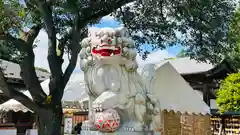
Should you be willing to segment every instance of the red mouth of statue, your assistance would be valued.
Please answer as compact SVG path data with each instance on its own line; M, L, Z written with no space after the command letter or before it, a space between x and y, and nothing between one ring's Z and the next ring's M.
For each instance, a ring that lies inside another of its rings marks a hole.
M121 48L119 47L114 46L106 44L103 45L95 47L92 48L92 52L93 54L97 54L101 56L110 57L110 56L119 55L121 52Z

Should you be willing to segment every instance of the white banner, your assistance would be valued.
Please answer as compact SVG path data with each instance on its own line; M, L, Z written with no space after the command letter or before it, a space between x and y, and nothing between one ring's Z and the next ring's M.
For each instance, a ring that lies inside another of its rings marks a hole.
M72 129L73 127L72 122L72 118L65 118L64 121L64 133L67 134L71 134Z

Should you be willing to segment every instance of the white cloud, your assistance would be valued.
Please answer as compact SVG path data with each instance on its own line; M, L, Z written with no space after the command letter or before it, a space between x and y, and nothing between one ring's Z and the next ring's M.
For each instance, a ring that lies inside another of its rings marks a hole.
M35 66L41 67L49 70L48 61L47 62L48 41L48 37L46 32L44 31L40 31L39 35L37 36L36 40L40 40L39 41L37 44L38 46L34 49L35 57Z
M36 66L48 69L49 71L48 60L47 62L47 57L48 45L47 47L48 39L47 34L43 31L41 31L36 39L39 40L38 45L38 47L34 49L35 57L35 66ZM137 58L136 58L140 66L148 63L152 63L157 62L166 58L172 57L176 57L172 54L169 54L167 50L158 50L154 52L153 52L147 56L146 60L142 60L140 56L138 54ZM68 60L66 56L65 55L64 60L63 69L65 69L68 63ZM76 68L79 68L78 64Z
M35 57L35 66L41 67L46 69L49 70L49 68L47 59L48 43L48 39L47 34L46 32L42 30L39 34L36 40L39 40L37 48L34 49ZM146 60L142 60L140 56L138 54L137 58L136 58L140 66L144 65L148 63L152 63L157 62L166 58L172 57L176 57L172 54L168 54L170 53L166 50L158 50L149 54ZM64 57L63 71L65 69L68 63L68 59L66 55ZM94 27L90 27L91 31L95 31L99 29L99 28ZM107 20L115 19L110 16L107 16L102 19L109 19ZM79 64L77 64L76 69L76 71L79 71Z
M37 47L34 49L35 57L35 66L44 68L48 70L49 70L48 59L47 61L48 47L48 37L47 33L43 30L42 29L36 39L37 43ZM65 54L64 57L63 70L65 70L68 64L68 58Z
M115 18L113 16L109 15L105 16L101 19L104 21L115 21Z

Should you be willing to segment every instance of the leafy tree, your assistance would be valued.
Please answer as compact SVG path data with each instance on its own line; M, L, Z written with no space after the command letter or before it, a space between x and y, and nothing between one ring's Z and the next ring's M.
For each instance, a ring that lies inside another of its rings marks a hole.
M217 99L216 101L218 106L221 113L223 113L227 111L240 111L240 73L233 73L235 74L230 74L226 79L222 81L220 88L217 92Z
M0 25L1 23L0 30L0 35L3 35L9 31L6 31L10 29L11 34L15 28L20 28L21 22L23 19L19 18L22 16L19 16L21 12L23 9L22 4L21 6L18 2L11 0L13 1L7 1L5 5L3 1L0 1L0 16L2 17L0 20ZM18 51L14 45L5 41L1 40L0 43L0 59L2 59L14 62L19 63L20 57L19 57L20 55ZM8 4L11 3L11 5Z
M7 45L6 42L0 41L0 59L1 59L14 62L15 63L19 63L20 59L18 58L20 58L18 50L13 46L11 44Z
M219 62L223 59L227 59L231 64L234 68L239 70L240 68L240 8L237 8L237 9L234 14L234 15L231 20L229 24L228 35L228 42L225 42L228 44L225 46L225 50L219 51L218 56L217 55L218 60L215 62ZM181 57L191 56L188 51L183 49L183 50L176 56ZM202 60L206 60L208 59L206 55L197 55L192 57Z
M187 55L185 50L183 49L177 54L177 58L187 57L189 55Z
M142 50L142 46L147 44L154 49L167 47L179 42L188 47L192 55L201 55L206 54L213 56L220 51L226 48L224 44L226 40L227 26L234 8L233 0L224 1L222 0L195 0L191 1L183 0L139 0L127 5L126 4L135 1L133 0L70 0L25 0L23 4L19 3L15 0L7 0L0 2L0 13L1 17L0 24L2 26L0 30L0 40L6 42L7 45L11 45L20 52L19 60L20 58L21 75L33 99L33 101L21 93L13 89L5 83L3 73L0 71L0 89L9 96L19 101L24 105L34 111L39 117L39 135L60 135L60 130L62 118L62 106L61 101L65 87L76 65L77 56L80 49L79 41L86 36L87 26L98 22L102 17L111 13L129 28L132 37L137 43L137 48L145 57L149 52ZM41 87L35 72L34 61L33 43L41 28L48 33L48 61L51 75L49 86L50 94L46 95ZM67 53L70 54L69 64L64 72L62 69L63 57ZM180 32L185 37L179 40L176 35L176 31ZM212 61L217 61L213 58Z
M80 49L79 41L86 36L87 26L89 24L95 23L102 17L109 14L123 5L134 0L115 0L101 1L85 0L81 1L75 0L70 1L60 0L57 1L53 0L48 1L44 0L25 0L23 5L13 0L8 0L0 3L1 26L0 33L0 40L5 41L9 44L12 44L21 54L21 59L20 63L21 71L21 77L23 78L24 82L28 88L33 100L30 99L22 93L12 89L11 87L6 84L3 72L0 72L0 89L7 95L19 101L24 105L35 112L39 118L39 135L60 135L62 118L62 106L61 101L65 87L76 65L78 53ZM49 86L50 94L46 95L43 90L37 77L34 66L34 60L33 43L38 34L40 29L44 29L48 35L48 60L51 74ZM66 50L71 55L68 66L65 71L62 70L63 56ZM56 35L60 35L59 40ZM12 22L16 17L16 21ZM57 39L59 44L56 43ZM26 31L23 29L29 29Z
M235 10L235 1L229 0L168 0L142 0L124 7L116 13L114 15L122 22L128 27L132 34L133 38L137 41L138 49L144 57L150 52L142 50L144 43L148 48L152 45L153 49L161 48L163 49L169 46L176 45L174 44L179 43L185 47L186 55L203 61L208 60L214 63L218 62L222 60L222 55L219 53L226 53L232 47L228 44L226 44L228 41L228 29L230 21ZM180 32L181 38L179 39L176 34Z
M238 8L235 13L233 18L230 24L229 35L229 45L230 43L232 47L230 51L225 54L225 56L231 63L236 69L240 69L240 8Z

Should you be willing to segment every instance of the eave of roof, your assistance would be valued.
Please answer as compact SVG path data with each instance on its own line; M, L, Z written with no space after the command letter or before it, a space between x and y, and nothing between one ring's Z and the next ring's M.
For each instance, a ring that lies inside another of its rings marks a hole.
M185 57L183 58L179 58L164 60L156 64L168 62L170 62L177 71L182 75L189 75L200 74L204 74L209 77L209 76L213 76L221 72L229 73L233 73L237 71L237 70L234 69L229 62L225 59L220 63L216 65L213 65L209 63L199 62L193 59L190 59L189 57ZM161 65L163 64L159 64Z
M210 109L212 115L219 116L240 116L240 111L227 111L222 114L220 113L218 109Z
M185 57L181 58L168 59L157 61L159 62L149 63L150 64L154 64L157 66L154 68L158 68L165 64L167 62L168 62L182 75L194 74L198 74L203 73L213 68L214 67L213 65L209 63L199 62L193 59L191 59L188 57ZM144 66L145 65L141 65L139 70L141 71L141 70Z
M4 69L3 71L5 75L6 78L17 79L23 80L22 79L20 75L21 69L20 70L20 65L15 63L0 59L0 67ZM50 74L48 73L37 70L36 71L37 76L39 79L39 81L43 81L47 79L48 77L49 79Z
M209 77L218 77L220 78L226 76L228 74L235 73L238 71L232 66L231 65L225 58L221 63L217 64L216 66L209 70L205 72L206 76Z

